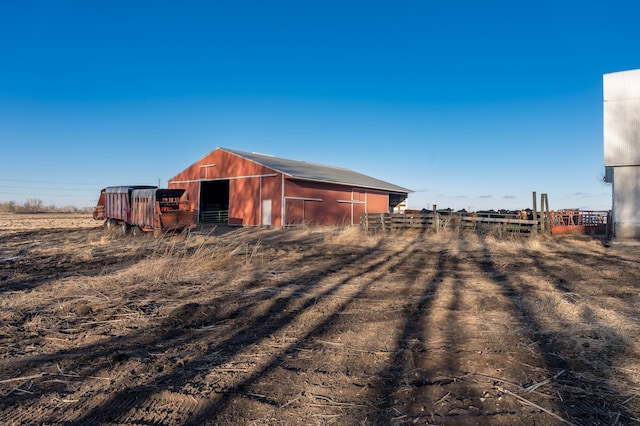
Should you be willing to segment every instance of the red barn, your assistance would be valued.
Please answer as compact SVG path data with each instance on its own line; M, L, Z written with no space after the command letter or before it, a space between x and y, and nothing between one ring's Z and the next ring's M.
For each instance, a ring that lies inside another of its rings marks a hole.
M286 226L303 224L326 225L359 224L360 213L384 213L404 208L409 190L393 184L346 169L223 148L216 149L168 181L169 188L187 188L192 209L197 213L197 221L201 223L220 223L251 226L256 225Z

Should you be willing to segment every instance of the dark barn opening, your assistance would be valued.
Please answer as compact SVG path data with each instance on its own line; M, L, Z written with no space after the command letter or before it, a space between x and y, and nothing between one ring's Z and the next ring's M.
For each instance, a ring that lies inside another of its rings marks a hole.
M399 206L403 203L405 203L408 197L408 194L400 193L389 193L389 213L394 213L394 209Z
M212 223L227 224L229 215L229 180L216 180L212 181L202 181L200 185L200 200L199 211L200 209L199 220L200 223Z

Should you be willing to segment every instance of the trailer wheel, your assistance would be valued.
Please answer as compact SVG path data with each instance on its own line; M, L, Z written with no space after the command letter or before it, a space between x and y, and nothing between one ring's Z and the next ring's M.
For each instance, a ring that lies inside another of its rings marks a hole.
M124 222L122 222L120 226L121 226L121 233L124 237L125 236L129 233L130 227L128 223Z
M131 228L131 234L136 237L142 235L143 232L141 228L137 226L135 226Z
M116 222L112 219L111 218L107 219L104 225L107 230L112 230L116 226Z
M153 233L153 238L156 239L160 238L161 234L161 231L158 229L154 229L152 235Z

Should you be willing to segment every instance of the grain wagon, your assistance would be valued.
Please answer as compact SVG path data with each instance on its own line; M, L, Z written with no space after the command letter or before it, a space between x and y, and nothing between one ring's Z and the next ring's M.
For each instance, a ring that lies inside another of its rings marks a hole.
M101 191L98 203L93 214L94 220L104 220L106 229L113 229L120 227L122 234L126 235L130 232L134 235L138 235L144 232L152 232L156 236L165 231L180 231L193 225L193 213L189 207L188 194L184 189L163 189L153 186L114 186L105 188Z

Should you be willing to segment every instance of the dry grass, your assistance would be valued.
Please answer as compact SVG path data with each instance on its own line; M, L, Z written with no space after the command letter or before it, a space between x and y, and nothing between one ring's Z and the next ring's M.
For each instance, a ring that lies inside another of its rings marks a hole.
M485 420L493 424L553 423L559 418L578 424L629 423L640 416L640 402L634 398L640 388L640 317L638 311L639 248L609 247L590 239L510 238L456 231L426 234L365 235L354 227L278 229L209 229L161 239L124 237L89 227L80 230L42 224L29 230L24 222L0 231L0 302L0 395L0 422L54 423L73 422L134 424L148 422L176 425L188 421L218 423L293 423L304 417L312 423L407 422L452 424ZM85 223L83 218L62 218L63 223Z

